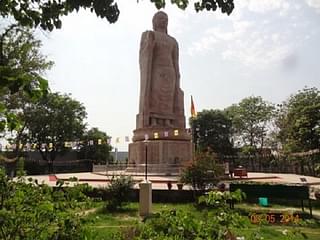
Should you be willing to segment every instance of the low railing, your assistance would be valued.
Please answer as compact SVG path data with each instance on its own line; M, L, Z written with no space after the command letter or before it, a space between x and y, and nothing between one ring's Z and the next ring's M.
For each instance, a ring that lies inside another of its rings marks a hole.
M144 164L107 164L105 165L93 165L93 172L104 172L107 174L120 174L125 171L127 174L139 176L145 174L146 169L146 165ZM148 175L179 175L183 169L182 165L178 164L147 164L147 169Z

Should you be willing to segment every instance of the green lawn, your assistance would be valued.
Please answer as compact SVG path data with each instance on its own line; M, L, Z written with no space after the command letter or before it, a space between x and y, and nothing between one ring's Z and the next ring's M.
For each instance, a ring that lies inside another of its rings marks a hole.
M143 220L139 217L138 210L138 203L131 203L124 209L114 213L107 212L103 210L102 203L97 207L97 211L93 213L89 213L84 219L85 226L90 230L91 234L90 239L100 240L105 239L112 239L113 234L117 233L123 228L133 226ZM247 229L234 229L234 231L239 233L238 237L242 234L247 236L249 235L253 236L259 228L262 239L275 239L279 240L290 239L297 239L298 240L303 239L320 240L320 222L317 220L308 220L306 221L302 221L298 224L293 224L289 225L283 224L251 224ZM190 212L197 218L201 219L202 215L201 211L199 211L191 204L159 204L155 203L153 206L153 212L155 213L166 209L172 210L170 209L182 210ZM257 211L255 207L249 207L252 205L244 204L240 204L239 208L243 214L248 214L252 211ZM298 234L292 238L288 236L293 231L300 232L303 234ZM279 209L284 206L278 206ZM306 239L302 236L308 237ZM236 206L236 211L238 207Z

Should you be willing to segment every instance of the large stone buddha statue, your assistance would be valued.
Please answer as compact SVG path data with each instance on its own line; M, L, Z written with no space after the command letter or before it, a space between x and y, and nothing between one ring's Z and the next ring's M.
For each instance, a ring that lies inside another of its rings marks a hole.
M139 60L140 68L140 100L139 113L137 116L137 129L149 127L164 127L185 128L185 122L183 100L183 92L180 88L179 55L178 43L175 39L167 34L168 17L166 13L159 11L153 16L153 31L146 31L142 34L140 46Z
M129 162L130 166L127 171L143 171L143 166L148 160L148 164L151 164L148 171L168 173L178 172L180 167L186 162L192 159L192 149L191 138L185 128L184 103L183 92L180 88L179 55L178 43L175 39L167 34L168 18L166 13L159 11L153 16L153 31L146 31L142 33L139 54L140 78L140 91L139 112L136 118L136 128L134 131L133 142L129 146Z

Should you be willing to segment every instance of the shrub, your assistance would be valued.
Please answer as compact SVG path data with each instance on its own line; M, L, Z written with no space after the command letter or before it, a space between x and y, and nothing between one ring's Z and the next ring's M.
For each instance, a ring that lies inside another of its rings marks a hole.
M111 211L114 211L118 209L123 207L123 205L129 201L130 194L130 190L132 189L134 184L133 179L129 176L125 176L115 177L113 176L111 180L110 184L106 190L107 193L107 197L106 208Z
M191 240L195 239L200 240L218 240L235 239L232 228L241 228L246 227L249 222L247 218L241 216L237 213L220 211L214 212L207 212L206 215L199 218L188 212L179 210L168 210L170 211L165 211L147 218L144 223L137 226L136 229L130 229L130 234L126 231L121 235L116 238L117 239L128 240L133 239L137 240L152 239L181 240Z
M74 211L80 205L70 197L74 194L66 193L63 188L56 188L55 190L47 185L43 184L39 184L35 181L31 179L26 179L21 177L13 181L9 179L0 167L0 239L14 239L18 240L23 239L27 240L31 239L46 240L83 239L83 229L81 225L80 218Z
M198 205L201 206L205 206L211 208L223 208L223 209L227 208L228 203L239 202L240 202L246 198L246 194L239 189L237 189L237 190L233 192L229 192L211 191L202 196L199 197L198 201Z
M217 164L217 160L215 156L207 153L197 153L194 160L190 166L186 167L182 173L180 181L186 184L190 184L194 189L198 189L203 190L215 186L218 182L220 177L224 174L224 170L221 166Z

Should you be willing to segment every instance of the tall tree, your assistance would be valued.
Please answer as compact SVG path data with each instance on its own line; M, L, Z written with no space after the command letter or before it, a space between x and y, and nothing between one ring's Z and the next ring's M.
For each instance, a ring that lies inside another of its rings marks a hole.
M61 28L62 22L61 17L75 11L77 11L81 8L86 9L90 9L90 11L95 13L98 17L105 18L111 23L117 22L120 12L117 3L113 0L54 0L50 1L32 0L2 0L0 3L0 16L6 17L11 16L23 26L36 27L39 25L42 29L51 31L55 28ZM214 11L220 8L222 13L230 14L233 10L234 6L233 0L199 0L194 3L194 7L197 12L203 10ZM171 3L174 4L181 9L186 9L190 1L186 0L172 0ZM157 9L165 8L166 0L149 0L154 3Z
M41 154L43 159L49 162L49 166L55 160L57 153L65 150L65 142L75 141L79 141L83 135L86 125L84 122L86 115L85 107L79 102L73 99L68 95L56 93L50 93L38 102L29 106L25 111L25 117L27 141L32 144L36 144L37 148Z
M257 150L258 147L263 148L268 128L267 127L269 122L272 118L274 110L274 105L263 100L260 96L256 97L252 96L253 97L244 98L239 104L233 105L226 109L225 110L228 116L232 119L233 129L236 138L244 145Z
M197 147L201 150L205 150L209 149L218 154L230 154L232 150L232 145L230 141L231 137L231 121L222 110L203 110L202 112L198 112L197 118L190 118L190 124L192 128L193 138Z
M312 88L305 88L290 97L287 101L283 103L279 113L277 121L279 129L279 138L285 151L290 153L297 152L303 152L319 148L320 144L320 91L316 87Z
M80 150L80 154L81 154L83 158L90 159L96 164L104 164L109 161L109 154L112 148L109 143L108 144L110 138L106 133L101 131L97 128L93 128L86 132L85 132L82 138L82 145Z
M0 109L0 132L4 130L7 127L9 131L18 128L20 124L16 112L18 111L11 109L7 109L6 103L11 94L13 95L19 92L32 100L36 100L48 92L48 82L43 77L44 72L50 69L54 62L48 60L40 51L41 45L41 41L37 40L33 35L33 32L17 25L11 25L4 29L0 29Z

